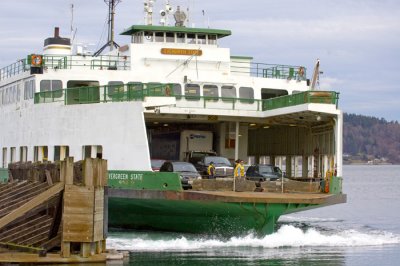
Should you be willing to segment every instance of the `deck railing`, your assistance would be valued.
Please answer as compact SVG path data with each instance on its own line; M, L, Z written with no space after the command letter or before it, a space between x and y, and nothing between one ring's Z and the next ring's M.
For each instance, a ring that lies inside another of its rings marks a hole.
M43 56L43 69L61 69L84 68L100 70L130 70L130 61L129 57L125 56L116 56L104 55L95 57L88 55L84 56L82 55L78 56L68 55L61 55L57 56ZM27 55L27 58L19 60L16 62L5 67L0 69L0 81L26 71L30 71L31 63L31 57Z
M297 66L287 65L273 64L255 63L249 62L231 61L231 72L237 74L245 74L249 76L257 77L270 78L282 79L291 80L297 80L299 81L306 80L306 68L303 66Z
M176 102L175 107L184 108L216 109L227 110L236 110L263 111L309 103L332 104L338 105L339 93L331 91L308 91L267 99L251 99L224 97L188 95L175 95L171 89L172 84L127 84L123 85L113 85L69 88L60 90L35 93L34 104L54 102L62 102L66 105L115 102L136 101L142 101L147 97L176 97Z
M65 69L80 68L102 70L128 70L131 68L130 61L130 57L126 56L112 56L104 55L95 57L90 55L57 55L51 56L47 55L43 57L43 69ZM274 64L255 63L236 61L231 61L231 73L238 75L243 75L256 77L282 79L303 81L301 80L306 80L306 68L302 66L297 66ZM10 65L0 69L0 81L26 71L30 71L31 57L27 56L28 57Z

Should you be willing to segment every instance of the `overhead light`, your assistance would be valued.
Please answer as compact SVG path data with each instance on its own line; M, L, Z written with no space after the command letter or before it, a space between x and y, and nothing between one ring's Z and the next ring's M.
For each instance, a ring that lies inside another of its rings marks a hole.
M163 126L167 127L169 125L167 124L163 124Z
M154 124L158 124L160 123L156 121L154 122L152 123Z
M289 124L290 127L295 127L297 125L293 124Z
M271 127L268 125L266 125L262 128L265 128L266 129Z
M254 123L250 123L250 126L256 126L256 124Z

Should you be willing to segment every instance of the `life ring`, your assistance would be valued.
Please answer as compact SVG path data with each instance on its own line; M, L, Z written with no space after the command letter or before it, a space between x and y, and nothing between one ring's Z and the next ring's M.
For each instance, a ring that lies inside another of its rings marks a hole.
M42 64L42 56L40 55L31 55L31 65L34 66L41 66Z

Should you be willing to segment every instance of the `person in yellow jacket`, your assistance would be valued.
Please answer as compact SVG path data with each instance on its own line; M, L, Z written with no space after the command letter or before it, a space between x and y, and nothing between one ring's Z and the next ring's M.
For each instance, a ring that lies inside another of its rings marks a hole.
M236 164L234 171L234 177L236 178L240 178L245 176L245 170L243 164L243 160L239 160L239 163Z
M213 162L210 162L210 164L207 169L208 177L209 179L213 179L215 176L215 167Z

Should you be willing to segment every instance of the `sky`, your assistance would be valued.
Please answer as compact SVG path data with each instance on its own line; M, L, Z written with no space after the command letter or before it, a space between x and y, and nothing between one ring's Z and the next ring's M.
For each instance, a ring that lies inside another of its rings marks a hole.
M206 27L231 30L232 35L221 40L219 46L231 48L231 55L254 57L253 62L290 65L305 65L310 79L316 60L320 60L322 74L320 76L319 89L336 91L340 93L339 106L344 112L384 118L388 121L400 120L400 0L255 0L251 1L235 0L169 0L172 6L179 6L184 10L189 9L189 25L197 27ZM71 28L76 30L74 41L88 46L91 50L96 51L106 42L108 8L104 0L0 0L0 68L4 67L32 53L41 53L44 39L53 36L54 27L60 27L60 36L71 37ZM144 24L143 0L121 0L116 7L115 30L117 43L123 45L130 41L129 37L119 35L124 29L136 24ZM165 6L165 0L156 0L154 11L154 25L159 23L159 11ZM70 4L74 5L72 13Z

